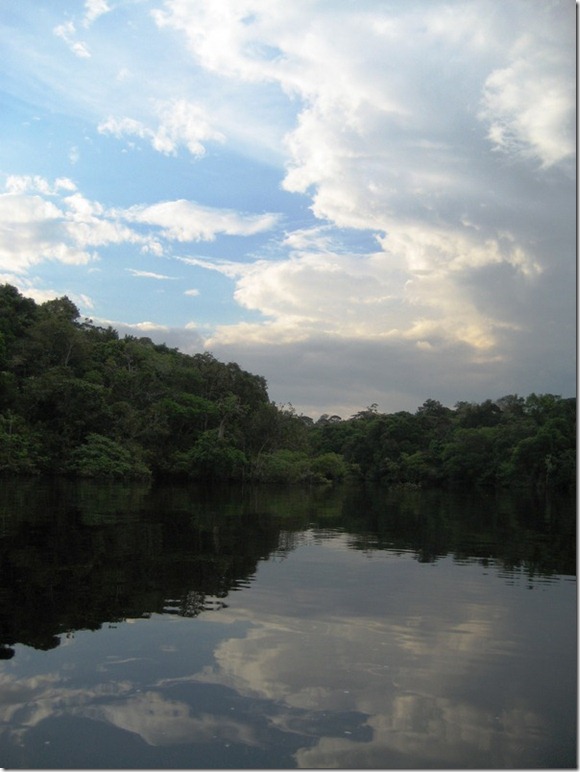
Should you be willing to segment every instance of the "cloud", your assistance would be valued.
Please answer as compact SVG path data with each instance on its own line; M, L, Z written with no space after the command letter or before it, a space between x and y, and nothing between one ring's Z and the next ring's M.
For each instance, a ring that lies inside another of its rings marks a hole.
M114 327L121 337L126 335L138 337L148 337L156 344L178 349L184 353L192 355L203 352L205 340L198 330L203 326L194 323L190 323L184 327L174 327L150 321L131 323L94 317L95 324Z
M89 200L79 193L75 193L62 199L62 202L66 207L64 228L71 239L82 246L105 246L110 244L131 243L147 246L149 242L148 238L140 235L122 223L121 218L117 218L113 212L106 210L101 204Z
M165 334L169 328L165 325L150 321L146 321L134 323L128 323L116 322L107 320L105 323L114 327L119 330L128 331L124 334L133 334L136 332L143 332L160 333Z
M575 151L572 128L575 120L575 103L568 83L561 77L560 68L553 67L547 69L545 60L540 57L525 58L514 61L509 67L493 71L486 81L483 100L482 119L489 123L488 137L494 148L510 155L537 158L545 169L567 159L572 159Z
M133 685L127 681L113 681L91 688L76 689L65 686L57 675L51 674L21 679L17 682L8 675L3 676L0 681L4 698L0 713L0 717L5 726L17 724L18 728L7 730L14 740L21 741L23 736L49 718L67 715L102 721L139 736L148 744L154 746L164 746L184 743L225 741L257 745L252 728L248 725L223 716L219 717L208 714L192 715L191 708L186 704L153 690L135 694Z
M21 176L10 176L6 183L6 193L0 195L0 269L22 273L47 259L71 265L84 265L98 258L98 254L93 248L123 243L130 243L148 246L152 240L125 226L116 216L101 205L84 197L69 178L61 178L52 183L41 177Z
M288 257L274 261L263 259L245 263L185 258L184 262L222 273L236 281L234 299L244 308L260 313L265 320L219 326L208 342L210 346L256 343L270 344L294 342L322 334L354 340L393 340L419 342L435 347L450 343L465 343L477 350L491 349L496 343L498 330L519 327L520 323L509 311L477 303L474 288L469 289L465 279L491 266L506 266L513 286L524 286L541 274L542 270L532 254L527 254L508 232L494 238L483 239L469 227L450 229L409 226L391 230L387 236L376 236L377 251L363 254L336 252L330 229L305 231L285 235L282 245L290 248Z
M0 707L0 720L3 726L7 728L7 733L17 742L21 742L24 735L50 717L55 715L60 716L67 713L79 714L90 699L114 699L131 691L131 685L126 681L120 681L98 684L93 689L68 687L63 686L60 674L48 673L16 680L14 676L6 673L0 677L0 684L4 698ZM16 723L17 729L8 728L11 723ZM12 721L17 714L17 721Z
M146 257L173 257L176 246L193 271L187 282L198 287L201 268L219 273L234 290L229 307L223 297L198 320L214 352L263 365L277 396L287 382L286 399L327 412L322 392L305 379L325 380L324 368L310 361L321 350L328 367L333 351L352 354L371 381L356 384L351 372L335 370L335 379L373 394L381 406L410 396L384 362L404 362L416 380L419 405L435 386L452 398L476 398L485 383L494 390L574 392L575 379L567 363L574 356L575 276L575 7L567 0L530 4L525 0L474 0L391 3L308 0L274 4L259 0L164 0L143 13L143 4L116 5L87 0L82 11L53 29L85 61L71 72L66 61L43 68L31 57L30 74L74 114L97 125L99 153L127 144L155 152L155 175L172 175L149 180L147 200L135 201L126 189L122 207L100 206L77 189L30 187L9 191L25 197L17 205L25 224L11 259L21 275L43 260L91 261L106 254L107 246L125 244ZM215 242L204 261L192 256L187 244ZM84 175L91 156L85 144L74 171ZM356 345L376 358L370 371L351 348ZM120 25L97 23L106 13L119 15ZM433 357L445 364L450 382L446 386ZM336 394L336 403L357 411L353 402ZM147 34L127 36L125 22ZM229 207L205 206L225 195ZM157 274L154 266L133 264L135 269ZM67 136L67 154L81 143ZM289 367L304 366L302 381ZM227 324L217 317L227 308ZM187 159L196 161L193 177Z
M99 258L99 251L113 245L134 245L142 252L161 256L175 242L211 241L219 234L249 236L272 228L279 217L274 214L256 215L202 206L186 200L166 201L158 204L135 206L128 209L112 209L85 197L68 178L58 178L52 183L39 176L12 176L7 178L4 193L0 194L0 271L24 275L31 267L50 260L73 265L85 265ZM134 275L160 279L171 277L138 269L129 269Z
M479 401L515 393L526 395L535 389L538 393L562 393L562 382L575 383L575 362L573 357L566 360L566 354L574 340L574 323L567 331L557 325L537 330L515 332L505 329L497 331L499 338L498 349L480 351L461 341L452 342L432 334L428 340L418 335L415 343L403 337L361 339L319 334L287 341L281 335L277 344L252 339L253 328L249 329L247 341L228 342L227 338L210 337L206 345L222 361L236 361L246 370L261 374L267 381L270 398L279 403L292 402L299 411L316 419L324 412L349 417L370 404L377 403L381 411L407 410L413 412L428 398L437 399L451 408L460 399ZM567 370L562 370L562 361L570 361Z
M565 161L572 161L575 153L575 123L576 101L571 82L572 64L570 53L575 43L574 9L569 3L555 2L543 4L535 8L525 32L515 37L506 66L495 68L487 77L483 89L480 118L489 125L488 138L495 149L515 158L539 160L544 170Z
M159 102L155 110L160 123L155 129L151 129L142 122L128 117L120 118L110 117L98 125L98 132L105 134L111 134L119 139L125 136L135 136L149 141L154 149L166 155L175 155L182 144L193 156L200 157L206 153L203 142L210 141L224 142L224 135L212 127L205 109L201 106L182 99L169 102Z
M50 718L70 716L104 722L110 725L139 736L150 746L166 746L179 744L229 742L255 746L259 744L250 725L232 718L202 713L195 715L188 704L152 689L140 693L131 682L114 680L88 688L71 688L55 673L15 680L7 673L0 678L3 700L0 709L0 719L4 727L3 734L18 744L22 743L24 736Z
M22 194L30 192L34 192L50 196L58 195L62 191L75 192L77 188L74 182L68 178L57 178L51 186L49 181L39 175L9 175L6 180L5 186L7 194Z
M333 611L311 618L304 612L309 600L307 581L296 583L296 566L281 580L276 597L293 585L283 614L261 597L257 608L249 597L235 607L235 620L248 622L246 635L222 639L214 651L215 662L195 674L192 680L229 687L246 699L259 699L278 706L270 721L276 730L319 737L295 752L299 768L401 768L420 759L435 760L443 767L459 765L468 751L478 763L492 757L512 760L529 732L543 732L543 720L530 703L504 704L482 683L478 700L474 702L464 684L480 683L488 668L508 671L511 665L501 641L510 640L509 610L498 596L494 604L474 593L466 603L449 603L444 624L426 609L424 591L415 586L409 570L410 558L375 551L372 561L356 567L371 582L379 573L394 592L381 602L380 618L360 610L360 599L350 594L348 586L326 588L324 607ZM353 565L347 548L349 536L344 534L318 543L315 556L307 557L303 549L298 564L302 575L308 576L309 558L324 566L327 550L339 550L346 573ZM367 729L357 737L316 730L317 723L327 712L348 717L348 730ZM436 579L442 590L453 580L444 570ZM232 613L224 608L219 621L227 625ZM302 544L308 544L309 534L302 534ZM481 651L485 651L485 665L481 667Z
M480 268L490 265L504 263L513 267L525 277L534 277L541 273L542 267L516 241L515 237L508 232L498 232L495 238L487 238L469 226L451 228L420 226L416 224L408 224L402 227L391 228L387 236L379 239L386 252L401 256L410 272L418 275L437 274L449 275Z
M77 33L75 22L69 19L68 21L54 27L53 34L57 37L62 38L74 55L82 59L90 59L92 55L90 50L86 42L76 39ZM112 10L106 0L85 0L85 12L80 22L83 28L88 30L96 19Z
M250 725L222 716L216 716L209 714L193 715L190 706L183 702L169 698L155 691L149 690L141 694L134 695L127 699L98 706L89 706L76 712L91 719L104 721L126 731L139 735L148 744L154 746L164 746L184 743L217 742L233 742L253 746L259 745Z
M397 696L391 701L389 715L375 715L369 718L368 725L373 734L373 740L365 743L345 737L322 737L313 747L300 749L295 755L298 767L304 769L327 768L404 768L408 763L409 757L423 761L414 763L417 767L426 768L430 766L459 767L463 765L465 746L469 747L472 756L481 759L478 765L485 766L485 760L498 754L508 765L510 759L518 758L529 734L540 735L546 730L540 716L524 706L515 705L503 711L500 717L494 717L464 701L435 698L417 692Z
M85 0L85 14L83 20L83 26L88 27L98 18L103 15L110 12L113 9L108 5L107 0Z
M80 58L90 58L91 54L86 43L75 39L76 29L74 22L69 21L65 23L57 26L53 30L54 34L65 42L73 53Z
M494 4L466 2L450 8L441 4L408 4L399 8L377 9L376 4L358 3L355 15L346 4L336 3L331 11L321 2L264 8L263 2L221 3L219 7L181 0L167 0L162 11L153 12L158 26L183 32L192 56L205 69L225 79L277 84L284 92L302 101L298 122L287 134L288 168L284 187L295 192L313 192L314 212L342 226L383 228L394 198L418 193L421 200L443 185L462 186L469 171L462 162L469 147L461 133L479 131L477 110L482 100L492 112L509 113L507 121L527 143L556 159L573 151L574 129L568 118L573 115L573 93L568 50L554 57L570 21L562 4L550 15L538 7L528 23L529 8L516 1L506 14L514 25L506 36L506 20ZM512 73L515 100L500 86L493 105L491 90L500 77L499 73ZM527 35L526 54L533 50L535 63L524 64L521 41ZM491 61L506 61L507 68L490 68ZM556 107L547 120L544 108Z
M146 206L135 206L125 211L122 216L130 221L150 225L158 228L164 238L181 242L213 241L218 234L248 236L272 229L279 219L279 215L272 213L257 215L241 213L232 210L207 207L184 199L175 201L168 201Z
M264 9L262 2L222 3L219 8L196 2L170 0L154 15L159 27L182 31L192 54L201 66L230 80L273 82L302 101L296 125L286 133L287 169L283 184L285 190L310 195L314 215L339 227L373 231L384 236L380 242L389 254L401 249L411 273L421 271L420 263L436 264L440 273L466 271L494 262L506 262L530 277L541 272L541 263L530 251L526 234L516 228L505 238L506 228L498 212L496 223L488 212L497 208L497 189L514 189L514 170L497 167L486 143L490 130L504 150L512 152L507 136L517 136L520 146L514 160L539 155L548 166L569 157L574 147L572 85L568 49L556 55L568 20L564 5L557 4L545 26L547 12L539 8L530 24L521 4L507 13L517 27L506 35L505 20L494 3L484 3L490 14L482 14L480 4L467 2L450 9L438 3L377 10L376 5L361 3L353 16L346 5L336 4L331 14L323 2ZM245 303L250 295L247 278L235 295ZM261 272L270 279L281 268ZM503 68L489 66L498 60L507 63ZM287 276L297 266L286 266Z
M127 271L136 277L145 278L149 278L157 280L174 280L177 278L172 276L134 269L127 269Z
M69 239L66 230L65 214L59 207L37 195L27 196L7 193L0 196L0 270L18 274L26 273L31 267L47 260L51 260L71 265L83 265L93 260L95 256Z
M194 265L222 273L235 281L234 298L242 308L261 314L262 319L218 326L206 343L212 350L253 363L278 395L283 387L302 405L325 404L314 383L334 391L326 367L315 363L317 354L348 351L369 379L357 379L349 372L332 370L347 391L383 395L378 403L400 396L413 371L423 382L417 405L433 390L451 396L451 379L474 394L524 388L554 387L554 381L527 362L514 378L514 362L535 344L555 365L564 350L554 331L539 326L530 310L574 256L573 237L562 216L564 201L574 192L566 178L574 151L573 8L564 2L533 6L518 2L413 3L385 6L361 2L353 15L347 3L299 2L274 8L257 1L214 5L170 0L154 16L160 29L181 32L196 63L227 83L276 85L296 106L296 121L286 130L284 190L307 196L322 227L287 232L275 260L265 254L250 262L192 260ZM347 230L373 235L377 249L350 253L336 244ZM560 317L573 311L573 292L563 289ZM404 378L393 376L387 362L405 362ZM370 367L352 350L357 346L376 357ZM301 368L301 380L289 371Z

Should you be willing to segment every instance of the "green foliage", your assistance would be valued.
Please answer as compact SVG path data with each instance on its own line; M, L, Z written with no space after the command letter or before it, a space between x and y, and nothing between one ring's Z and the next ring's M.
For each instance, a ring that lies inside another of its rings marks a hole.
M314 457L310 463L310 470L312 474L319 476L327 480L336 481L344 479L348 472L348 468L342 456L334 452L330 452Z
M282 449L269 453L265 453L260 456L257 462L254 474L259 481L273 483L292 483L305 482L308 477L308 456L303 452L286 449Z
M415 485L420 485L424 484L429 485L437 484L443 475L437 463L436 454L428 451L419 450L412 453L402 453L400 464L397 469L399 476L399 482Z
M22 418L8 410L4 415L0 415L0 472L6 472L22 474L33 474L39 472L42 466L42 460L39 440Z
M523 482L527 485L539 489L554 487L562 487L576 474L576 458L575 449L570 443L568 428L562 418L542 418L539 429L517 443L502 468L502 477L507 484Z
M313 457L308 456L307 452L287 449L282 449L260 455L256 465L255 476L258 480L263 482L283 484L310 483L318 484L341 480L346 476L348 469L343 457L334 453L328 453Z
M488 399L481 404L460 402L456 406L456 413L459 425L464 428L475 428L493 426L497 425L501 419L501 409L499 405Z
M189 477L216 480L240 479L247 464L247 459L244 453L238 449L227 440L220 437L218 431L212 430L203 433L192 448L185 452L176 452L174 460L174 467L176 471L187 474Z
M325 413L316 421L296 413L292 405L277 405L269 400L265 378L244 371L235 363L221 363L209 352L187 355L144 337L124 336L80 318L78 309L66 296L37 305L9 285L0 285L0 473L62 473L96 476L175 475L214 480L242 479L281 483L327 483L341 480L348 475L390 486L474 485L524 487L538 491L573 488L576 481L576 401L551 394L510 395L480 403L458 402L453 410L430 398L414 412L380 413L375 403L346 420Z
M458 428L453 434L452 438L445 445L441 454L444 476L453 482L486 484L495 482L497 468L495 449L496 432L488 427L478 428Z
M532 394L526 399L513 395L477 403L459 402L453 411L435 400L427 400L413 415L405 411L388 415L378 413L374 405L345 421L329 421L327 416L322 417L311 430L312 448L318 452L330 451L343 456L351 472L365 480L380 482L385 485L463 485L523 487L534 490L573 489L576 482L576 401L555 396Z
M139 478L148 477L151 473L145 464L137 458L133 452L107 437L97 434L89 434L85 442L71 453L68 466L68 470L84 477L90 477Z
M31 299L23 297L16 288L8 284L0 285L0 329L5 345L7 354L11 356L14 345L26 332L34 322L38 314L38 309L35 302Z

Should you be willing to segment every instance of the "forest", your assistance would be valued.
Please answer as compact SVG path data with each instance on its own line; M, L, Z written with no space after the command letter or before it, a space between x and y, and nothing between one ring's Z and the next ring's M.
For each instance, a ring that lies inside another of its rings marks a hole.
M278 405L269 399L265 378L242 370L237 363L221 363L209 352L190 355L143 337L121 336L111 327L100 327L82 316L67 296L39 303L22 295L13 285L0 285L0 473L5 474L158 479L170 478L291 484L327 484L349 477L391 486L435 487L440 486L524 487L533 491L573 490L576 483L576 399L550 394L508 395L478 403L460 401L451 409L429 398L414 412L381 413L374 404L349 418L324 414L317 420L298 414L292 405Z

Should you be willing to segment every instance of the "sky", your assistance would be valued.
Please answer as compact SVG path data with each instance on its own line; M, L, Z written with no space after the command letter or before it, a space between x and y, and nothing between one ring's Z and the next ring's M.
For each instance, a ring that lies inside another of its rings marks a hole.
M92 322L194 354L205 351L267 379L270 399L316 419L322 412L347 417L375 403L381 412L414 411L429 398L447 405L533 393L576 394L576 6L571 0L26 0L0 2L0 278L39 302L67 295Z

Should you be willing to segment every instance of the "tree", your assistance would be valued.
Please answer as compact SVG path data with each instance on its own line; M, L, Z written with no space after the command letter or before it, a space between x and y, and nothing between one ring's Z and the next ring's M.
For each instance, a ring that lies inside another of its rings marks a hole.
M539 394L531 393L526 399L524 405L524 413L532 418L538 424L542 424L551 417L559 414L562 400L560 396L551 394Z
M17 362L17 371L22 375L37 375L52 367L72 367L77 375L83 374L82 366L87 353L88 343L80 327L76 322L79 316L78 309L67 297L49 301L38 307L37 318L27 329L21 340Z
M22 295L15 287L4 283L0 288L0 329L9 353L15 341L22 337L25 332L34 322L37 316L37 307L35 301Z
M218 436L217 430L211 430L203 433L191 449L185 452L175 453L175 470L184 473L193 478L203 478L211 480L241 479L248 460L245 454L226 440Z
M314 457L310 463L310 469L311 473L327 480L335 481L344 479L348 471L347 466L342 456L336 453L327 453Z
M0 415L0 471L21 474L30 474L39 472L43 464L41 454L39 438L20 416L8 410L4 415Z
M480 404L474 403L460 402L456 404L456 413L459 426L466 428L476 428L488 426L495 426L501 421L502 413L500 406L489 399Z
M541 424L535 433L518 442L502 467L502 477L505 482L512 485L524 485L542 491L556 487L574 487L576 471L576 454L567 435L567 424L562 418L552 418Z
M70 323L76 323L80 317L78 307L66 296L43 302L38 308L38 315L39 319L48 318L48 319L57 318Z
M23 387L19 407L21 415L26 419L27 423L39 433L43 446L43 452L53 465L55 470L61 468L71 450L83 441L90 432L105 434L110 424L110 415L103 387L73 376L66 367L50 369L38 376L26 380Z
M85 442L71 452L67 470L88 477L114 477L118 478L127 477L137 478L150 476L151 472L148 468L136 455L135 451L124 447L107 437L99 434L89 434Z
M498 461L495 450L495 441L497 434L492 427L479 427L477 428L460 428L455 431L452 437L445 445L442 452L443 473L451 482L486 484L495 483L498 473Z
M418 408L415 414L418 420L420 428L428 444L431 440L436 439L440 440L444 438L452 427L454 415L452 410L443 406L438 400L428 399Z
M524 415L525 399L515 394L511 394L502 397L495 401L500 410L504 419L513 420L518 420Z

